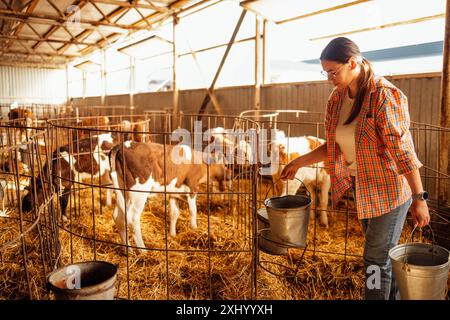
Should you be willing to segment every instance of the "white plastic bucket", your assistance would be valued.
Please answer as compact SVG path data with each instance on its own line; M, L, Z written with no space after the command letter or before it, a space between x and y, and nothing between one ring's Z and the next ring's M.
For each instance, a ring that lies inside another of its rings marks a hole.
M113 300L116 292L117 273L118 269L116 265L102 261L90 261L70 265L59 268L50 274L47 278L47 283L49 288L54 294L56 300Z

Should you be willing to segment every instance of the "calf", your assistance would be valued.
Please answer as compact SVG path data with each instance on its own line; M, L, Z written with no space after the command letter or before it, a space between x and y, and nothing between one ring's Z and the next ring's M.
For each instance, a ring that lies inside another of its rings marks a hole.
M31 135L31 128L33 125L33 115L32 111L26 108L18 107L20 108L11 109L8 115L9 120L13 122L13 124L22 127L18 129L16 137L16 141L20 143L26 141Z
M298 157L313 150L325 142L325 140L310 136L302 137L277 138L273 151L279 152L279 163L278 170L272 176L275 186L275 192L277 196L283 196L289 194L295 194L303 182L307 190L311 192L313 206L320 211L320 224L328 228L328 219L326 210L328 206L328 195L331 185L331 180L326 168L326 164L322 162L306 167L299 168L295 176L297 178L286 182L280 180L281 172L288 163ZM319 189L320 194L318 204L317 201L316 189Z
M236 164L241 165L252 164L255 157L254 152L251 146L246 140L243 132L241 133L231 130L226 130L222 127L217 127L210 130L210 136L209 143L215 146L214 151L219 150L222 152L216 153L212 153L216 163L223 163L229 165ZM231 162L229 155L232 155Z
M142 251L145 246L142 239L140 218L148 197L164 191L171 192L186 193L190 214L191 228L197 228L196 216L197 212L196 199L200 184L207 182L208 174L208 168L206 164L192 164L193 156L203 156L202 152L194 151L186 145L179 149L186 161L177 164L172 157L175 150L173 146L164 145L155 143L143 143L127 141L122 145L115 146L110 153L111 171L111 176L116 195L116 205L113 215L114 220L123 244L127 244L126 233L126 222L131 225L135 243ZM224 180L231 180L231 173L224 165L212 164L209 168L209 179L219 181L222 191L224 190ZM176 236L176 224L180 213L175 195L169 197L170 223L170 236ZM125 194L121 191L125 188ZM124 195L128 201L125 202Z
M49 173L47 162L43 169L44 176L51 174L54 190L59 196L62 217L63 221L67 221L66 210L73 182L97 176L100 177L102 185L110 183L109 176L109 168L108 154L113 146L113 142L111 134L103 134L93 137L72 142L71 146L67 145L60 147L52 153L51 168ZM43 202L45 198L44 192L53 193L49 189L49 184L40 177L36 177L36 186L31 182L29 192L22 200L22 210L27 211L31 211L33 207L40 206ZM107 205L111 206L111 189L107 189ZM37 198L34 201L35 193Z
M119 128L122 133L119 133L119 138L117 139L120 143L126 141L131 140L137 142L147 142L147 138L146 129L145 123L143 121L139 120L135 123L133 123L128 120L122 120L120 124Z
M77 135L75 138L79 140L83 139L88 138L91 136L95 136L96 134L96 129L101 130L109 130L110 126L110 119L106 116L98 116L96 117L88 117L82 118L78 121L77 125L81 127L86 128L86 130L81 129L77 129L76 131Z

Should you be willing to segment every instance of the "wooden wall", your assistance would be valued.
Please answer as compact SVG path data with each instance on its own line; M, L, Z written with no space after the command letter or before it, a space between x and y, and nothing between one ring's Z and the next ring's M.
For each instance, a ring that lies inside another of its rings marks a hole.
M326 81L314 81L316 82L276 84L263 85L261 89L261 109L300 109L319 112L324 112L327 99L332 89L331 85ZM411 120L417 122L438 125L440 112L439 103L441 78L439 73L432 74L386 77L397 86L408 96L410 107ZM241 86L216 89L216 95L225 115L238 115L241 111L253 109L254 90L253 86ZM134 105L137 110L161 110L172 107L172 92L157 92L155 93L142 93L134 95ZM186 113L197 113L206 93L206 89L180 90L180 109ZM106 96L105 105L129 105L130 100L128 95ZM79 98L74 98L74 105L101 105L101 97L90 97L85 99ZM206 113L215 113L214 109L209 103Z
M316 82L276 84L265 85L261 86L261 110L278 110L299 109L314 112L324 112L327 99L333 87L326 81L314 81ZM386 77L402 90L408 96L411 120L415 122L438 126L440 122L440 92L441 78L440 73ZM254 86L220 88L214 91L225 115L238 115L243 111L253 109L254 91ZM439 136L434 129L422 127L413 130L414 138L419 157L424 164L431 168L438 169ZM133 99L136 113L142 113L146 110L160 110L172 108L172 92L159 92L157 93L143 93L134 95ZM309 134L323 137L323 126L317 124L305 125L297 125L287 124L297 121L310 121L310 118L301 115L296 119L290 114L279 118L286 123L280 123L278 127L294 135L301 134ZM185 113L197 113L206 93L205 89L179 91L180 109ZM130 100L128 95L105 97L105 105L129 105ZM74 105L98 105L102 102L98 96L85 99L74 99ZM206 113L216 114L211 102L206 109ZM422 172L428 176L433 176L432 171ZM437 185L432 182L433 178L429 178L430 187Z

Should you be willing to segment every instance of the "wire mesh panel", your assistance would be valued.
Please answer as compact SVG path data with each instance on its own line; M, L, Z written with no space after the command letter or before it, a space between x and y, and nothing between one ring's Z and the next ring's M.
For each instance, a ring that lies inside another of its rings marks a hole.
M437 243L450 250L450 204L449 200L450 190L450 176L448 172L448 168L441 168L441 154L442 150L449 150L448 146L445 148L444 144L449 141L450 129L427 124L413 122L411 125L411 131L419 159L423 165L420 171L424 188L429 194L428 204L431 216L431 225L434 231Z
M0 195L1 199L0 218L0 299L42 299L47 297L45 286L47 273L53 270L57 265L59 254L58 232L54 218L53 199L50 190L48 172L44 169L47 159L47 150L46 146L47 138L45 131L33 129L27 141L15 144L14 138L17 128L9 126L0 126L1 137L6 137L8 141L0 147L1 158L0 167ZM39 201L29 202L27 197L37 185L44 185L43 192L39 198Z
M364 268L362 258L364 239L357 217L353 191L349 191L336 207L332 208L328 201L329 191L333 186L327 185L326 173L327 161L309 167L301 168L296 175L302 182L294 180L286 182L279 181L279 176L283 167L292 160L325 142L323 114L310 113L293 110L260 111L251 110L240 113L242 117L256 120L262 131L266 131L265 135L260 134L261 144L267 144L267 154L258 154L261 167L258 188L257 218L261 224L258 228L259 241L258 260L259 269L257 283L258 298L303 299L361 299L364 286ZM284 246L272 241L263 228L270 228L270 223L263 203L265 199L285 194L311 194L313 202L308 228L306 247ZM430 141L438 141L439 130L432 131L429 127L420 129L412 129L419 158L426 163L437 163L438 155L431 150L436 149ZM435 166L431 169L421 169L422 178L426 186L437 188L437 180L442 182L449 176L442 174ZM411 219L407 218L400 241L404 242L411 232ZM425 170L436 172L434 178L427 177ZM428 241L426 235L422 235L422 241ZM324 222L324 214L327 218L328 228ZM428 132L425 138L424 130Z
M210 151L207 146L213 142L211 131L216 125L228 130L238 125L243 131L257 128L254 122L231 117L205 116L198 122L198 115L183 115L178 121L176 132L152 131L152 124L161 129L171 122L167 115L154 113L147 116L150 130L145 132L152 142L143 143L135 140L129 131L95 127L76 127L67 119L50 120L49 131L50 140L56 142L52 158L52 178L59 200L57 206L60 217L59 222L63 264L94 260L104 260L118 265L120 282L118 297L128 299L254 299L255 259L254 206L256 186L256 165L244 159L237 163L228 162L223 159L235 159L233 155L227 158L221 152L224 145L217 142L222 138L216 135L217 149ZM108 197L108 190L113 192L112 201ZM189 141L180 139L183 134ZM90 133L81 136L81 131Z
M107 106L80 106L74 107L74 112L76 116L112 116L129 115L133 115L135 112L135 106L115 105L109 105Z

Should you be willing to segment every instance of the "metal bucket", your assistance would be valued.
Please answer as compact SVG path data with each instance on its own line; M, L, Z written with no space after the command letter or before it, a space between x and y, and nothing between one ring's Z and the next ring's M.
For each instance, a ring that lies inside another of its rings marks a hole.
M271 236L272 236L270 230L270 225L266 208L261 208L257 210L258 228L258 245L259 249L269 254L276 255L285 255L288 251L286 247L281 246L270 240Z
M446 249L440 246L434 244L418 243L408 243L395 246L389 252L389 256L391 260L396 281L399 287L400 295L402 300L444 300L447 292L447 283L450 264L450 252Z
M311 202L311 198L303 195L285 195L287 196L269 198L264 201L268 214L269 221L272 234L275 241L292 246L301 247L306 247L306 242L310 212Z
M54 271L47 278L47 284L49 288L54 294L56 300L113 300L115 295L116 289L117 273L118 269L117 266L107 262L99 261L89 261L65 266Z

